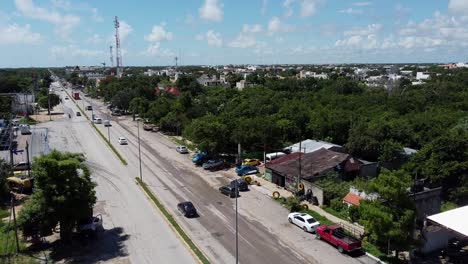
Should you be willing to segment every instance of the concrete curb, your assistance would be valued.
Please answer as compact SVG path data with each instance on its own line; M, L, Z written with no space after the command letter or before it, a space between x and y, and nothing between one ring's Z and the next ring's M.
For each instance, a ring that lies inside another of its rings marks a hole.
M201 264L208 263L210 263L206 255L195 243L188 235L187 233L181 225L177 223L177 224L181 231L182 232L187 236L194 245L198 251L202 254L205 259L205 261L204 262L201 258L187 242L183 237L180 232L175 227L173 223L171 223L160 207L156 204L144 188L139 182L137 178L135 178L135 183L138 185L145 195L151 202L151 203L157 210L162 216L163 218L177 236L180 239L197 262ZM158 201L161 205L163 207L165 207L157 198L155 194L151 192L152 191L148 189L151 193ZM165 209L167 214L171 215L173 217L168 211L164 208ZM174 220L176 223L175 219Z
M381 260L377 257L367 252L365 252L366 256L367 256L372 259L376 261L376 263L382 264L386 264L387 263Z

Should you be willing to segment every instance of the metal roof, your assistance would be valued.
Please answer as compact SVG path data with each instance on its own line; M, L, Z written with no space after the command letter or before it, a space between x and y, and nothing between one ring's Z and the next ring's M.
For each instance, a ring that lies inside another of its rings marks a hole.
M454 231L468 238L468 206L464 206L459 208L440 213L427 217L427 219L450 230Z

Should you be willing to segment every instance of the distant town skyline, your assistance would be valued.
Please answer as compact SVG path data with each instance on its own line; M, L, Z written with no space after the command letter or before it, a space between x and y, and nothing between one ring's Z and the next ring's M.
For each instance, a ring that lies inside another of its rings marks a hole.
M59 67L69 65L99 65L104 62L110 66L109 45L115 46L113 22L115 16L119 16L123 66L147 66L174 65L177 56L179 65L268 64L329 64L352 63L425 63L468 61L468 0L362 1L316 0L239 0L155 1L146 0L124 1L22 0L5 0L0 2L0 67Z

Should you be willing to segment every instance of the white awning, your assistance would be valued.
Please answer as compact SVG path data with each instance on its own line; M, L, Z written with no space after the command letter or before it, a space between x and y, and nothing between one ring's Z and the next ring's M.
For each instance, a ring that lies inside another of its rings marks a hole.
M464 206L456 209L451 210L437 214L427 217L427 219L433 222L446 228L454 231L464 236L468 236L468 206Z

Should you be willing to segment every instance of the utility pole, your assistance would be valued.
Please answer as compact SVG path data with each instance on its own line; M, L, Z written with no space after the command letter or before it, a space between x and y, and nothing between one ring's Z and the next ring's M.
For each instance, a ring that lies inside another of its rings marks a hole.
M142 176L142 172L141 159L141 155L140 140L139 119L138 117L137 122L138 139L138 143L139 159L139 168L140 176L140 180L143 181Z
M19 243L17 229L16 216L14 202L15 202L14 195L12 195L11 200L11 207L13 212L14 228L16 243L16 252L19 253Z
M239 183L236 179L235 189L235 193L236 197L235 201L236 219L235 218L236 232L236 239L235 237L236 243L236 264L238 264L239 261L238 256L238 187Z
M302 144L301 146L302 141L300 141L299 144L299 157L298 172L299 172L298 174L296 186L296 195L299 191L299 186L301 178L301 164L302 148Z
M26 141L26 145L25 147L27 159L28 169L28 177L31 177L31 167L29 153L29 144L27 140Z
M48 96L48 107L49 121L51 121L51 116L50 101L50 88L47 88L48 94L47 92Z
M236 165L241 165L242 161L241 152L241 145L242 144L238 143L238 164Z

